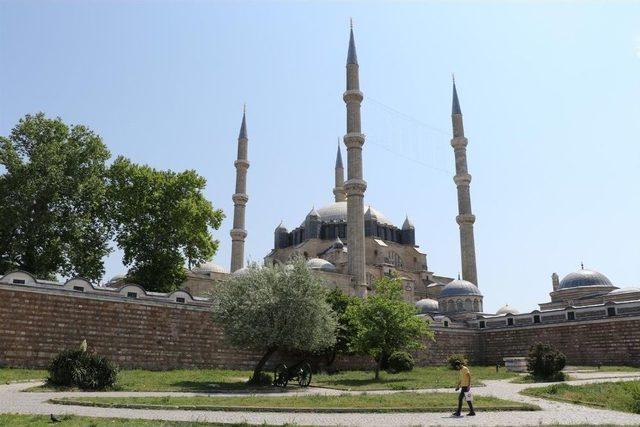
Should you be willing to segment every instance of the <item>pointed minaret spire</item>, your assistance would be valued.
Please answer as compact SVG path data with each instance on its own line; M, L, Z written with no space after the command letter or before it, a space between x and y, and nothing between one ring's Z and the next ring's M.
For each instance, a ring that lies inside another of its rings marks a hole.
M333 191L335 198L335 202L344 202L346 199L346 194L344 188L344 171L341 153L340 146L340 142L339 140L337 151L335 166L335 176L334 187Z
M347 65L352 64L358 64L357 57L356 49L355 45L353 29L353 21L354 20L350 19L350 37L349 44L347 61Z
M462 115L458 96L457 91L455 80L455 75L452 74L453 87L452 104L452 115Z
M351 27L346 70L346 90L343 95L343 99L346 105L347 130L343 139L347 149L347 180L344 184L347 201L347 236L348 258L348 272L351 277L353 288L358 296L366 296L367 292L365 259L364 194L366 190L366 182L363 178L362 148L365 141L365 137L361 129L361 105L363 98L363 94L360 90L359 83L359 66L357 60L353 31Z
M234 164L236 169L236 185L235 192L232 197L234 204L234 208L233 227L230 233L232 241L231 258L231 273L242 268L244 264L244 245L247 234L245 227L245 208L248 201L248 196L246 193L246 181L247 171L249 167L248 154L248 142L246 126L246 104L243 108L243 116L238 139L238 143L237 159Z
M457 189L459 215L455 218L459 226L461 252L462 274L463 279L477 285L477 273L474 234L473 226L474 228L475 217L472 213L470 195L470 188L471 176L468 172L467 159L467 153L466 149L468 141L464 134L463 118L461 112L456 86L454 77L453 84L452 118L453 136L451 144L454 150L456 172L454 179Z

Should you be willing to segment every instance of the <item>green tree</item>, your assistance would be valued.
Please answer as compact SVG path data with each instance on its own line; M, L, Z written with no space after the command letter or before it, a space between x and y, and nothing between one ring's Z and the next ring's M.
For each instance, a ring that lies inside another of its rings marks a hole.
M156 170L148 166L135 164L123 157L118 157L111 166L109 173L110 183L108 193L115 231L115 240L124 253L123 262L129 268L128 277L150 291L169 292L178 288L186 278L184 268L186 263L195 264L210 259L214 254L218 245L209 232L209 228L218 229L223 218L222 210L215 210L202 193L206 183L205 179L191 169L180 173Z
M350 349L350 344L355 332L353 325L351 323L347 314L347 310L350 305L359 304L362 300L357 297L347 295L338 288L335 288L327 293L327 301L336 315L337 322L336 337L336 343L330 350L328 366L332 364L338 354L348 354L352 353Z
M375 282L373 294L369 296L360 304L351 305L347 310L347 315L356 332L351 341L351 347L355 352L373 357L376 362L375 379L379 380L379 373L385 356L389 356L395 351L416 349L422 347L424 338L433 339L433 333L429 328L427 322L416 315L416 310L414 306L404 301L401 281L396 278L384 277Z
M25 270L41 278L52 278L56 275L71 276L77 275L96 281L104 274L103 259L110 251L109 243L110 231L106 195L106 162L111 155L98 135L82 125L67 125L60 118L50 119L42 113L22 117L8 137L0 137L0 163L2 171L0 184L0 273L15 269Z
M298 258L288 267L275 266L259 268L255 265L250 266L246 273L232 276L230 280L219 283L214 294L213 318L223 327L227 339L234 345L262 352L263 356L254 368L252 380L258 379L264 366L272 355L279 350L290 350L308 352L322 351L334 345L335 341L336 322L335 315L326 300L326 288L307 266L304 259Z

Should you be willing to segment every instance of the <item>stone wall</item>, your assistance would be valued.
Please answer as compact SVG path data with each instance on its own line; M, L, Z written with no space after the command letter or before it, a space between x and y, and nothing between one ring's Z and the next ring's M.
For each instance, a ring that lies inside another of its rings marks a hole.
M603 319L584 321L576 321L559 324L547 325L535 325L496 330L483 330L480 335L479 362L486 364L494 364L504 357L515 356L526 356L531 345L538 341L554 345L567 356L567 363L574 365L594 365L600 363L604 365L640 365L640 318L616 317Z
M81 294L59 294L53 291L44 292L17 288L9 290L0 286L0 364L12 366L35 367L44 367L55 354L65 348L78 346L83 339L87 340L90 348L114 361L123 367L157 370L177 368L209 367L232 368L250 368L257 360L257 355L234 348L226 344L220 329L212 323L208 309L171 303L163 304L146 301L124 301L99 299Z
M77 346L85 338L91 348L126 368L162 369L211 367L233 369L251 369L261 356L226 344L222 331L212 322L208 303L200 300L189 300L180 304L175 298L139 295L144 299L126 298L128 288L117 291L77 291L71 282L64 286L36 284L31 286L0 283L0 365L31 367L44 367L55 354L65 348ZM640 315L636 313L621 316L548 324L530 324L490 329L448 327L434 323L435 342L426 342L426 348L415 353L417 365L443 365L451 353L465 353L474 364L492 364L504 357L526 355L529 346L537 341L551 343L565 353L570 364L597 364L640 365ZM335 364L342 369L372 368L372 361L364 357L339 358Z

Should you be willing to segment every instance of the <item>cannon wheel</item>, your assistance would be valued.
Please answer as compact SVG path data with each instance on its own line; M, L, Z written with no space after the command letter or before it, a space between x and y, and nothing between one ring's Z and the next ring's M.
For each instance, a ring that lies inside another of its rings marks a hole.
M287 366L283 363L279 363L274 370L274 385L278 387L286 387L289 379Z
M305 362L300 366L298 374L298 382L301 387L308 387L310 384L312 376L312 373L311 369L310 364Z

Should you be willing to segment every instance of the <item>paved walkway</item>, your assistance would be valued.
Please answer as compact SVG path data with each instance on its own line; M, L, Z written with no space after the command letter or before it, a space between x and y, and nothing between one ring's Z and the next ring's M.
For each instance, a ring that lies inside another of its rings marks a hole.
M543 411L481 412L475 417L454 418L448 413L353 414L300 414L257 412L233 412L129 409L70 406L49 404L47 400L56 397L99 396L183 396L204 395L200 393L154 392L98 392L94 393L78 392L20 392L38 383L25 383L0 386L0 413L45 414L70 414L99 417L137 418L157 420L200 421L233 423L244 422L252 424L279 424L288 423L304 425L405 426L425 425L486 426L527 426L551 424L594 424L640 425L640 415L598 409L524 396L517 393L525 388L532 387L532 384L514 384L504 380L485 380L486 387L474 388L475 395L486 395L539 405ZM607 373L606 379L599 373L582 373L579 380L567 382L573 384L640 379L640 375L631 373ZM289 393L285 395L312 393L317 394L341 394L346 392L320 388L309 388L308 391ZM451 392L451 389L426 389L418 391L424 393L443 391ZM366 393L394 393L397 391L379 391ZM268 396L276 397L284 394L275 393Z

